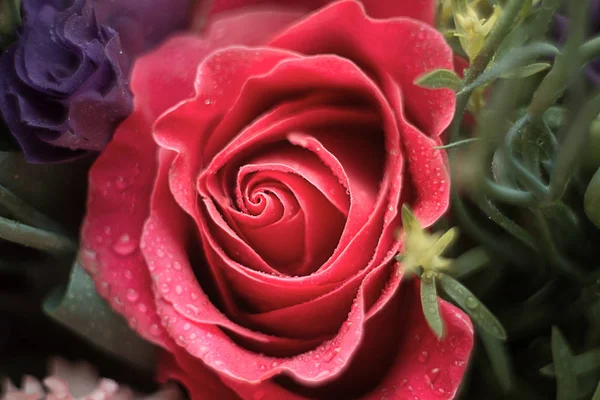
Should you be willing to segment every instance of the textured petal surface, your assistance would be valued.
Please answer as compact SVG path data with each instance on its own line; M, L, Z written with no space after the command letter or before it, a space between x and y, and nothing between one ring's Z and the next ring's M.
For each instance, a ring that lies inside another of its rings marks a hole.
M361 0L369 15L376 18L408 17L420 20L433 26L435 7L435 0ZM246 8L254 6L267 5L271 6L296 8L308 11L314 10L334 2L333 0L215 0L210 10L210 14L217 14L221 12ZM198 6L205 8L205 3Z
M427 21L431 2L379 2L344 0L330 4L300 2L292 9L282 2L242 9L259 3L216 2L202 37L183 36L171 40L137 64L133 83L135 112L122 126L90 174L90 199L81 257L105 297L143 336L164 348L160 378L181 380L195 399L281 399L380 398L386 394L453 399L464 373L473 343L473 328L462 312L445 302L440 305L448 327L448 339L437 343L422 315L416 282L404 281L393 258L402 247L394 233L401 224L398 207L407 202L423 226L430 226L448 209L449 179L444 152L435 149L453 114L454 96L447 90L431 91L414 86L413 78L434 68L452 68L452 54L439 32L412 17Z

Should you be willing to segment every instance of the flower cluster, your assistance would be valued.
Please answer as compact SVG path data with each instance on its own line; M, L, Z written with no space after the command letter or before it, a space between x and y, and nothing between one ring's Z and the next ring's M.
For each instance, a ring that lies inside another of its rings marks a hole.
M20 389L16 387L9 380L5 381L2 390L2 400L90 400L98 399L109 400L179 400L184 398L182 394L175 386L170 385L151 395L143 395L136 393L126 386L120 385L112 379L99 378L97 372L90 364L83 362L71 363L59 358L55 358L49 361L49 375L41 382L33 376L24 376Z
M598 379L600 367L579 365L558 325L583 324L589 338L583 347L596 355L600 334L596 244L600 239L599 96L583 75L599 82L600 37L590 38L584 27L591 14L594 35L599 32L600 0L561 7L560 0L5 0L0 3L0 110L2 117L0 149L22 151L0 154L0 248L32 251L26 262L17 251L0 259L0 319L38 315L40 299L57 286L44 303L43 312L100 349L148 373L150 368L158 383L180 383L193 400L456 399L470 364L476 329L488 354L476 364L495 377L508 398L527 398L510 365L528 339L542 347L545 361L555 360L541 372L557 379L558 399L586 397L596 388L576 383ZM99 379L93 367L53 360L49 377L41 381L26 375L20 390L6 380L2 400L176 400L182 394L172 386L145 397L110 379ZM37 208L58 198L51 191L76 195L69 224ZM35 167L47 176L62 170L42 185L33 178ZM515 293L495 297L509 281ZM41 272L37 262L52 265ZM79 187L70 178L81 174Z

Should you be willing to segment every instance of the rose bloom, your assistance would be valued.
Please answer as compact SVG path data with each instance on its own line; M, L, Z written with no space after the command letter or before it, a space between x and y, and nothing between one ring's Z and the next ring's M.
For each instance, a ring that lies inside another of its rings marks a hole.
M131 63L139 54L154 47L169 34L186 26L190 0L22 0L23 23L16 40L0 58L0 110L10 131L20 146L29 162L39 163L67 161L103 150L118 125L132 110L132 100L128 81Z
M135 64L131 82L135 100L134 112L121 126L90 172L88 212L83 228L80 260L96 281L98 290L138 333L161 348L159 379L175 379L185 385L193 399L450 399L456 397L473 345L473 327L464 313L440 299L440 309L446 324L446 337L438 342L422 315L417 280L404 280L401 266L393 258L403 247L395 233L401 224L399 209L406 202L424 226L432 225L449 207L449 176L439 136L452 119L455 103L452 91L423 89L412 84L416 77L435 68L452 68L452 52L432 25L434 0L304 1L255 6L215 1L212 8L198 7L202 29L170 40Z

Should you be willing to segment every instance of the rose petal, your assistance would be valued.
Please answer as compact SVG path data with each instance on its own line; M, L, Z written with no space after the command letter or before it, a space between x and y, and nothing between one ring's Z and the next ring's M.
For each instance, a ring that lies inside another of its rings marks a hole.
M167 340L161 327L153 303L154 296L151 290L150 274L138 246L143 225L149 213L149 201L156 169L156 146L151 135L151 124L164 109L176 103L192 93L195 67L203 56L204 45L198 49L198 41L183 37L175 39L151 54L140 59L133 70L132 91L136 94L134 113L119 127L114 138L91 169L87 213L82 231L82 241L80 258L84 268L94 276L97 288L116 310L124 315L143 337L150 341L167 347ZM167 67L159 61L165 58L177 59L176 68ZM155 90L163 86L166 96L153 96L146 92L150 89Z
M452 52L442 35L433 28L418 21L402 18L382 20L373 20L367 16L361 4L354 0L343 0L313 14L308 18L293 26L272 41L268 45L295 51L305 54L322 54L333 53L350 59L367 71L372 70L379 76L389 73L400 86L405 100L406 116L423 131L431 136L437 136L450 124L454 112L455 98L454 93L448 89L430 90L416 86L413 82L418 76L437 68L452 69Z
M435 0L362 0L366 10L369 15L376 18L407 17L418 19L432 25L434 21L435 4ZM225 11L241 9L248 7L264 4L271 6L295 8L299 8L307 11L316 9L334 2L333 0L215 0L210 10L210 14L217 14ZM206 4L201 3L197 7L201 8L203 14Z

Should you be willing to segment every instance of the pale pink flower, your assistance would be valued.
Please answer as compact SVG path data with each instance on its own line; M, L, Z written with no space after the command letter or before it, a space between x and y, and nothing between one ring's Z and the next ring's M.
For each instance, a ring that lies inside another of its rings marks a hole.
M41 382L32 376L24 376L20 388L15 387L9 379L5 380L0 400L128 400L181 400L183 396L176 386L167 385L157 392L149 395L143 395L135 392L127 386L120 385L112 379L100 378L94 368L86 362L70 363L62 359L56 358L50 361L49 376Z

